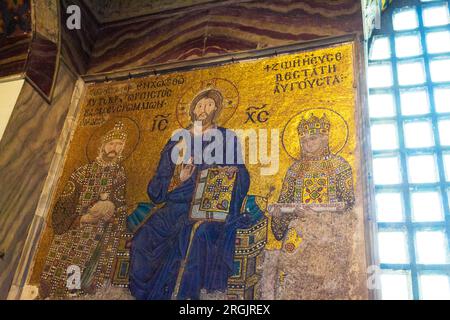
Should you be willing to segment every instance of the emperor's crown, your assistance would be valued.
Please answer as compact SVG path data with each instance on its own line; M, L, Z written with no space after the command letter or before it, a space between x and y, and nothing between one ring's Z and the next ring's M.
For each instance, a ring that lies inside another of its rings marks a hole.
M115 139L126 140L127 136L127 134L124 130L124 126L122 122L121 121L117 121L119 122L116 122L114 128L106 133L103 137L102 140L103 143L106 143L110 141Z
M330 122L328 118L327 118L325 114L320 118L311 113L311 115L308 119L302 118L301 122L299 124L297 129L300 136L302 137L306 135L307 134L311 135L320 134L329 134L330 126Z

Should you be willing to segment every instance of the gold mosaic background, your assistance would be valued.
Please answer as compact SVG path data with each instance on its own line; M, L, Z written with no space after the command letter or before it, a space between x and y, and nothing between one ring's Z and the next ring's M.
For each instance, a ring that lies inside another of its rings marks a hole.
M180 128L179 122L183 123L181 105L188 102L198 90L205 88L214 79L222 79L215 82L218 87L226 91L225 96L231 101L218 125L233 129L278 129L280 134L279 169L275 175L265 176L260 174L261 165L246 164L251 176L250 194L266 196L274 188L268 203L277 201L284 176L294 157L299 151L299 143L295 130L298 120L312 112L320 117L325 112L331 121L330 145L332 152L337 152L351 164L355 181L359 174L354 154L356 146L355 107L356 95L354 73L354 47L352 43L345 43L336 46L291 54L287 54L189 71L122 81L88 85L86 95L82 103L77 127L70 145L62 176L59 181L57 195L61 192L68 178L75 169L93 159L97 146L96 139L109 130L117 119L126 117L125 124L129 129L129 139L123 163L127 176L127 202L129 214L135 208L137 203L149 201L145 190L158 164L160 151L169 139L173 131ZM42 238L31 282L38 282L41 265L52 237L51 229L47 228ZM124 111L121 106L132 106L150 102L148 109ZM280 244L269 234L267 249L274 248ZM161 123L163 131L154 128L154 119L168 119ZM254 123L247 114L259 108L261 122L257 121L257 113L253 114ZM151 91L156 92L152 98L144 94ZM160 97L168 93L167 88L170 92L170 97ZM295 70L298 78L292 79Z

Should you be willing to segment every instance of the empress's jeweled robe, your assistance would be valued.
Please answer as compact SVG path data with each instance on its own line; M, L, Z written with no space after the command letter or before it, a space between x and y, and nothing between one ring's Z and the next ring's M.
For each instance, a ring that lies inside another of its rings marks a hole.
M359 258L353 249L355 241L355 226L357 222L357 217L353 209L355 201L353 185L353 178L351 166L340 156L329 155L314 159L302 159L294 163L287 171L278 203L293 204L293 203L318 205L314 211L296 209L291 213L284 213L279 217L272 217L272 231L276 238L283 241L281 250L266 251L263 280L266 282L261 299L294 299L298 300L321 299L340 299L359 298L357 292L363 292L354 285L360 282L358 278L362 271L355 267ZM336 204L337 210L328 210L331 204ZM320 210L320 204L326 205Z
M120 238L125 231L126 208L125 197L126 176L124 168L116 163L104 163L100 159L76 169L70 177L56 203L52 215L52 226L54 234L53 240L47 255L41 279L40 292L40 297L63 298L70 294L78 296L93 292L111 278ZM115 207L114 217L108 222L99 221L95 224L85 224L80 227L80 218L99 200L102 193L109 194L108 200L114 203ZM67 268L72 265L79 266L81 273L81 290L68 290L67 285Z
M354 203L354 196L352 170L347 161L339 156L329 155L321 158L322 159L299 160L292 164L288 170L283 181L283 184L278 203L326 204L343 203L346 209L350 209ZM288 222L292 217L286 215L278 219L274 218L274 222L272 226L274 234L278 240L282 239L285 234Z

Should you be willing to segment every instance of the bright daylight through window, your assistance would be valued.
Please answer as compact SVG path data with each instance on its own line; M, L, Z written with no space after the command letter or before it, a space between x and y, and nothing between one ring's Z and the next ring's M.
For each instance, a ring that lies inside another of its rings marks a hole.
M450 186L450 46L449 1L420 1L416 0L401 8L395 1L390 9L384 13L387 23L371 38L369 54L369 112L371 120L371 143L373 155L373 176L375 187L378 253L381 270L381 299L450 299L450 260L449 256L450 214L449 208Z

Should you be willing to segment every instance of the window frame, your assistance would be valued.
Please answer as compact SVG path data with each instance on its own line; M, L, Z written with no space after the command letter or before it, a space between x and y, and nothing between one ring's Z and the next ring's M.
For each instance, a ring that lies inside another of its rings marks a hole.
M450 112L437 114L433 89L443 87L450 88L450 81L435 83L431 81L430 60L442 58L450 58L450 52L440 53L428 53L426 38L427 32L438 31L450 31L450 24L442 26L425 27L422 15L424 8L446 4L450 9L450 0L422 1L416 0L394 2L383 14L382 21L382 29L375 31L369 41L369 66L384 63L390 63L392 72L393 83L391 87L377 88L369 88L369 95L380 93L388 93L393 95L395 115L388 117L370 117L370 129L374 124L395 123L397 127L398 148L391 150L371 150L372 159L394 156L398 157L400 164L400 183L391 185L374 185L374 202L376 193L393 192L400 193L403 207L403 222L380 222L375 218L375 224L378 232L389 231L406 231L407 251L409 258L409 263L403 264L378 263L382 272L410 272L410 297L414 299L421 299L419 274L443 274L448 277L450 287L450 261L448 256L450 249L450 210L449 206L450 188L450 181L446 181L446 175L443 158L443 154L450 154L450 146L442 146L440 141L438 121L450 119ZM446 236L447 264L418 264L415 237L417 231L444 231ZM439 190L442 203L443 220L438 222L414 222L412 215L411 194L416 191L427 191L429 190ZM409 183L408 156L431 154L435 155L437 182L433 183ZM407 148L405 144L405 133L404 124L410 121L422 121L431 121L434 142L434 146L422 148ZM400 93L403 89L422 88L426 89L429 103L428 113L417 115L402 115ZM399 85L398 62L422 60L425 74L425 83L416 85ZM400 58L396 56L396 35L419 34L422 52L420 55ZM418 27L410 30L395 31L393 27L393 15L399 10L405 10L409 8L415 8L418 21ZM374 39L387 36L390 47L390 58L378 60L371 60L370 55ZM375 203L372 207L374 212L372 217L377 217Z

